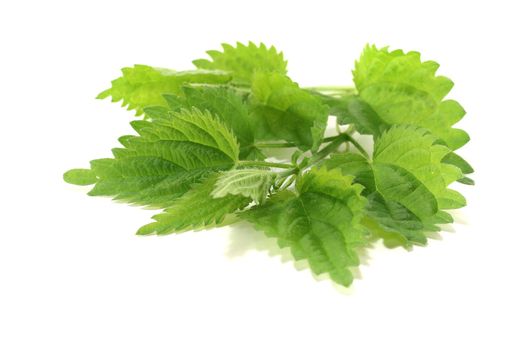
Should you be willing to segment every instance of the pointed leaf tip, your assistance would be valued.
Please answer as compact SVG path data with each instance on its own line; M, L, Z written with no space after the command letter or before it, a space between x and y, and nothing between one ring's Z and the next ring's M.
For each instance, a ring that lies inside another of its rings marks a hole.
M94 172L90 169L71 169L63 174L63 178L65 182L76 185L84 186L93 184L97 182L97 178Z

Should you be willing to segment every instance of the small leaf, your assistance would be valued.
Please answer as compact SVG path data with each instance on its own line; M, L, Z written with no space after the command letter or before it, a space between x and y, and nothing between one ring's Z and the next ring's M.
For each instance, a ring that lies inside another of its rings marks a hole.
M200 59L194 60L193 63L197 68L212 70L221 70L231 73L233 77L233 83L249 85L255 72L274 72L286 74L286 68L287 62L284 60L282 52L277 52L276 48L272 46L268 48L263 44L257 47L254 43L250 42L247 46L238 42L236 47L226 44L222 44L223 52L212 50L207 52L212 60Z
M236 169L224 172L218 178L215 188L212 193L213 198L218 198L233 194L234 195L241 195L252 199L258 203L262 203L266 197L276 177L276 173L267 169L248 168L244 169Z

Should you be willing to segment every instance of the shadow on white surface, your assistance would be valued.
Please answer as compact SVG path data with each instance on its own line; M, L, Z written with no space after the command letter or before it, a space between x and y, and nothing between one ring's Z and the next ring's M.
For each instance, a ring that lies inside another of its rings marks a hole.
M238 222L231 225L230 239L230 243L225 254L227 258L232 259L241 257L251 251L266 252L270 257L279 256L282 263L292 263L297 271L302 271L310 268L306 260L295 261L289 248L280 248L277 243L277 239L267 237L263 232L255 230L248 222ZM315 281L330 281L336 290L343 294L351 294L352 286L346 288L331 281L327 273L317 275L310 273ZM369 265L370 259L368 251L371 246L358 249L358 253L360 261L360 265ZM358 267L351 267L350 269L355 279L362 279L362 275Z

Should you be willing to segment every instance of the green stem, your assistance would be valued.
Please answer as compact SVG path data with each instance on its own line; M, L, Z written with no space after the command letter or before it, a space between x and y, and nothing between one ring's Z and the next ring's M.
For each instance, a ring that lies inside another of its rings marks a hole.
M295 167L294 165L290 164L281 163L277 163L261 161L240 161L239 160L238 165L243 166L259 166L266 167L279 168L290 169Z
M352 136L348 135L348 140L366 159L369 159L369 156L365 149L355 140Z
M330 154L337 150L340 145L347 141L349 141L349 137L351 137L347 134L341 134L335 137L334 137L332 142L318 152L311 158L309 164L308 162L308 167L315 165L317 163L326 157Z
M351 86L313 86L311 87L305 87L305 89L310 90L312 90L320 92L347 92L353 92L355 91L355 87Z
M269 142L265 143L263 142L261 143L255 143L254 146L260 148L290 148L297 147L297 145L293 143L287 142ZM330 136L332 137L327 137L322 140L322 143L325 143L330 142L337 138L337 136Z
M278 178L284 179L285 178L291 175L295 175L299 172L299 168L291 168L285 171L277 173Z
M255 143L254 146L260 148L289 148L296 147L296 145L292 143L287 142L283 143L274 143L268 142L270 143Z
M338 138L339 135L334 136L328 137L327 137L323 139L323 143L331 142L332 141Z

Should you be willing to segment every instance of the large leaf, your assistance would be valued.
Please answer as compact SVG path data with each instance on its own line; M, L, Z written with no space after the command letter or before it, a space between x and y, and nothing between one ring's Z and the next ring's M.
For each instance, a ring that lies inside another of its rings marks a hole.
M363 209L366 201L360 194L362 186L352 183L352 177L342 175L340 171L321 169L313 169L298 180L296 188L297 194L288 191L280 192L271 198L264 204L253 208L241 214L242 217L255 224L257 228L262 230L270 237L277 237L280 247L290 247L292 254L296 260L307 259L312 270L316 275L327 272L334 281L342 285L347 286L351 284L353 277L348 267L359 265L359 259L355 248L364 244L363 229L360 224Z
M122 101L122 105L129 110L135 110L137 116L142 114L145 107L152 106L166 106L166 102L162 95L167 93L174 94L180 93L180 89L184 84L193 83L222 84L231 80L231 76L225 72L200 70L194 71L185 71L177 72L172 70L161 68L157 68L144 65L136 65L133 67L127 67L122 69L122 76L112 81L110 88L100 93L96 98L103 99L107 97L111 97L112 102Z
M448 189L448 185L462 177L461 169L444 162L444 157L451 152L447 147L436 143L436 138L423 129L408 125L393 127L376 140L373 159L369 161L360 155L349 153L334 155L322 164L330 169L340 169L343 174L355 177L355 181L365 186L365 193L368 198L367 214L387 231L399 233L412 243L423 244L427 241L424 232L438 230L434 224L448 222L449 218L442 210L464 206L466 201L458 192Z
M247 45L238 42L236 47L226 44L222 44L223 52L214 50L206 51L212 60L200 59L194 60L193 63L197 68L212 70L222 70L231 73L233 77L233 83L245 85L249 85L255 72L274 72L286 74L286 68L287 62L284 60L282 52L278 52L274 46L268 48L263 44L258 46L251 42Z
M165 97L168 104L171 109L177 111L184 108L188 109L193 106L197 106L201 109L205 109L211 112L215 115L227 126L231 129L237 138L240 144L240 159L264 159L263 155L254 145L254 125L247 106L241 97L233 89L225 87L195 86L186 86L182 88L182 94L176 95L166 95Z
M227 195L217 198L211 195L218 177L217 173L211 175L201 183L195 185L187 192L179 198L174 201L173 205L166 209L160 214L153 216L155 222L145 225L138 230L137 234L144 235L156 233L162 235L193 229L197 229L221 223L226 215L244 207L249 204L251 200L241 195Z
M446 188L453 182L462 177L462 172L458 167L443 162L443 158L450 153L448 147L438 144L436 138L425 130L414 126L395 126L381 136L374 145L374 170L376 177L384 178L387 182L391 172L398 169L408 172L424 185L435 197L440 209L450 209L462 207L466 204L465 199L456 191ZM378 163L383 168L391 168L385 172L375 168Z
M421 62L419 52L411 52L405 53L400 50L390 51L386 48L378 49L374 46L367 46L356 64L354 72L354 82L359 93L359 98L368 104L384 123L389 125L404 124L410 124L430 130L437 137L444 141L448 147L454 150L459 148L469 141L468 134L462 130L451 127L464 116L465 112L458 102L451 100L443 100L453 86L452 81L446 77L434 75L439 65L432 61Z
M237 162L239 149L235 138L225 126L208 112L202 112L196 109L170 113L169 118L157 119L153 121L136 121L131 123L140 136L126 136L119 139L125 148L117 148L113 150L114 158L100 159L92 161L90 170L77 170L67 173L66 180L70 179L72 183L79 184L84 178L84 184L88 184L96 178L95 186L88 194L110 196L118 200L155 207L164 207L173 203L175 199L188 191L193 183L200 181L212 172L230 169Z
M329 110L322 100L301 88L286 76L278 73L257 73L254 77L252 87L252 108L256 124L256 138L264 140L285 140L293 143L303 150L312 149L317 150L324 136Z

